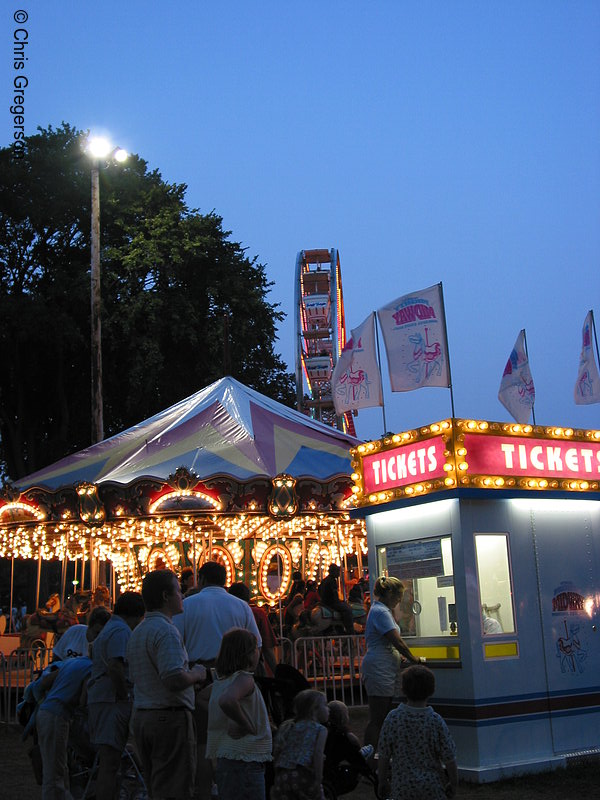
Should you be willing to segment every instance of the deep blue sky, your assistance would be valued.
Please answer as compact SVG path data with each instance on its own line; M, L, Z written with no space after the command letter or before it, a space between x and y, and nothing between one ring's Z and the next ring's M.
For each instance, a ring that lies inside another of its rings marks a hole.
M66 121L79 128L108 132L116 143L144 157L167 181L187 183L189 206L222 214L225 228L265 265L274 285L271 297L289 315L280 330L279 351L293 370L294 264L299 249L338 247L341 257L346 316L349 327L359 324L369 312L400 295L443 280L457 416L509 420L496 396L503 368L520 328L526 327L539 423L600 428L600 405L577 407L572 400L585 313L592 307L600 320L600 5L596 2L404 2L400 0L304 0L300 3L270 0L80 2L61 0L4 0L2 7L2 81L1 146L12 141L11 116L13 13L22 8L29 13L25 132ZM450 416L449 392L438 388L392 395L384 381L388 429L397 431ZM356 432L365 439L383 432L380 409L360 411Z

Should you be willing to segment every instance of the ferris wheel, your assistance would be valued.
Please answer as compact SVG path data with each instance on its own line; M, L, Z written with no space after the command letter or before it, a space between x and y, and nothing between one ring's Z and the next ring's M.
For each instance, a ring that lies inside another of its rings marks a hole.
M296 343L296 375L297 409L309 416L353 435L355 431L352 414L348 412L341 417L336 416L332 397L331 380L333 369L346 342L345 322L340 261L337 249L300 250L296 259L295 299L296 309L295 331Z

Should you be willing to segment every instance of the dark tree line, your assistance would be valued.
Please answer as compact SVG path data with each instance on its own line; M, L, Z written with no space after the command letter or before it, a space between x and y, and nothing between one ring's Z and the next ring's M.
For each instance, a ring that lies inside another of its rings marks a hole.
M125 164L109 165L100 171L101 219L102 329L105 437L114 434L206 386L227 373L263 393L292 406L294 399L293 377L274 349L277 324L285 315L267 299L271 288L263 267L223 230L221 218L216 213L202 214L185 205L186 185L168 184L138 156L131 156ZM23 159L15 159L10 148L0 149L0 459L13 480L90 444L90 162L84 151L85 135L64 123L58 130L48 128L27 139Z

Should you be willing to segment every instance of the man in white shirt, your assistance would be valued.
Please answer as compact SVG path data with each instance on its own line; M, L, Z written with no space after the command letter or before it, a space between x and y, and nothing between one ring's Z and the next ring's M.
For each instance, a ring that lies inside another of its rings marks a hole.
M255 635L261 648L262 642L253 614L247 603L228 593L225 588L226 576L225 567L217 562L208 561L199 569L198 576L199 592L184 599L183 604L183 613L174 617L173 622L183 636L184 644L189 655L190 663L199 662L208 667L213 666L218 653L223 635L234 626L249 630Z
M244 601L228 593L225 588L226 578L226 569L221 563L210 561L204 564L198 572L198 593L185 598L183 602L183 613L173 618L173 622L182 635L185 647L189 655L190 663L202 663L207 669L214 666L223 635L233 627L244 628L253 633L257 640L259 648L263 645L251 608ZM210 762L205 758L207 726L207 710L197 703L195 713L198 749L196 784L194 797L200 800L209 800L211 792L211 782L212 771Z

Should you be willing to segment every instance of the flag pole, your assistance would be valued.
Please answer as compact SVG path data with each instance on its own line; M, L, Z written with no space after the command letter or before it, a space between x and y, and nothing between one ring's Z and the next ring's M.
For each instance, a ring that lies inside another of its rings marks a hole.
M383 427L384 429L383 434L385 435L388 431L386 420L385 407L385 403L381 365L380 347L379 338L379 329L377 317L377 312L374 312L375 330L375 336L377 347L377 357L381 383Z
M451 404L451 413L453 420L455 417L455 412L452 381L451 368L451 364L449 352L448 336L447 329L443 288L443 282L439 282L442 313L443 317L445 341L446 345L446 354L448 365L448 373Z
M527 358L528 363L529 361L528 349L527 342L526 331L524 327L523 330L524 338L525 351ZM534 427L536 425L535 410L534 405L535 407L535 398L534 401L532 405L532 413Z
M591 308L589 312L591 316L593 335L594 333L594 339L596 347L596 353L599 365L600 363L600 351L599 353L597 334L593 310Z

